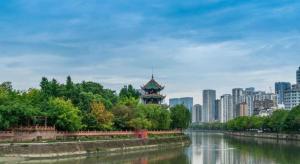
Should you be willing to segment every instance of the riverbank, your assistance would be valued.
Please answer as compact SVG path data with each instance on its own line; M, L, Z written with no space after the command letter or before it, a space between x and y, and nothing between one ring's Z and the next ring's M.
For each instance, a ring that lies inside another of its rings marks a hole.
M272 139L283 140L295 140L300 141L300 134L292 134L276 133L265 133L249 132L233 132L225 131L227 132L222 132L226 135L235 136L243 137L247 137L264 138Z
M181 146L190 145L190 139L184 135L180 135L182 136L170 137L153 138L145 139L129 139L109 140L87 141L82 142L78 141L70 142L64 142L42 143L26 143L4 144L0 144L0 155L2 159L14 157L15 158L52 158L72 156L76 156L93 154L100 153L119 152L126 151L139 150L157 148L167 148Z

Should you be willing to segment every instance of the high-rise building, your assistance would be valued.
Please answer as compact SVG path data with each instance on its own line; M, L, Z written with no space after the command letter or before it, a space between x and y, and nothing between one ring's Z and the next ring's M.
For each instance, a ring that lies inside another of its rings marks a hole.
M289 110L296 106L300 105L300 88L293 88L290 90L285 92L284 98L284 102L285 108Z
M300 84L300 66L296 73L297 83L299 86Z
M214 119L218 121L220 121L221 109L221 104L220 99L216 99L215 104L215 118Z
M173 107L180 104L180 98L170 98L169 101L169 106L172 107Z
M224 123L232 119L233 119L233 114L232 95L230 94L226 94L221 96L221 107L220 122Z
M245 93L246 95L250 95L254 94L255 90L255 88L254 87L250 87L245 89Z
M199 104L195 104L193 108L192 119L193 117L192 121L193 123L197 123L201 122L202 116L202 106Z
M291 89L291 83L287 82L276 82L275 85L275 92L277 96L277 103L280 104L284 104L284 96L285 92Z
M202 121L205 122L213 122L215 119L215 105L216 95L216 91L214 90L203 90L203 108Z
M232 91L233 104L233 108L234 112L233 115L234 118L239 116L239 104L243 101L243 97L244 91L242 88L234 88Z
M293 84L291 89L284 92L284 104L285 108L289 110L296 106L300 105L300 66L299 68L296 72L296 80L297 84L294 85Z
M243 98L243 101L241 101L246 103L248 107L247 106L248 110L248 115L251 116L253 115L254 108L255 92L255 88L253 87L249 87L251 88L246 88L245 91Z
M249 116L248 107L247 103L245 102L241 103L239 105L239 116Z
M184 105L192 114L193 104L193 97L183 97L181 98L173 98L169 99L169 106L172 107L173 107L177 105Z

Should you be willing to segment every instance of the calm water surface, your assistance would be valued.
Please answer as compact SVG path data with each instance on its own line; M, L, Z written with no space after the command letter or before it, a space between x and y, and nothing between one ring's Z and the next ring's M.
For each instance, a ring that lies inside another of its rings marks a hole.
M99 163L116 164L120 163L137 164L188 164L232 164L262 164L300 164L300 142L290 141L280 141L265 139L242 138L230 137L225 136L219 133L193 132L189 134L192 140L192 144L190 147L182 148L175 148L167 150L155 150L144 152L134 152L119 154L113 154L98 156L84 157L68 159L60 159L49 161L26 161L26 163L46 163L69 164L90 164Z

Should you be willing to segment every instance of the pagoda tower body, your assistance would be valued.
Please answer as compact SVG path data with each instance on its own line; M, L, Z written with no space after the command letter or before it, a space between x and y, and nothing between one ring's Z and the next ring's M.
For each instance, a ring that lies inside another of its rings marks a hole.
M143 103L146 104L161 104L165 98L166 97L160 94L160 93L164 88L164 86L162 86L154 80L154 76L152 74L152 79L145 85L140 88L144 91L144 93L141 97Z

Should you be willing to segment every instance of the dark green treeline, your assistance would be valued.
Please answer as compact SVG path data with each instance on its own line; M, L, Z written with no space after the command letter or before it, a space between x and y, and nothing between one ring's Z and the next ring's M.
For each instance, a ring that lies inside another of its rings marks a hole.
M43 77L40 83L40 89L31 89L24 91L14 90L10 82L5 82L0 85L0 130L8 130L15 127L38 125L44 125L46 117L48 126L55 126L58 130L67 131L90 130L131 130L146 129L153 130L184 129L188 127L190 122L191 116L189 112L184 106L180 105L170 109L167 106L154 104L146 105L139 103L140 93L130 85L123 87L118 95L114 90L104 88L101 84L93 82L88 82L84 81L80 83L75 83L68 76L65 84L60 84L54 79L50 80Z

